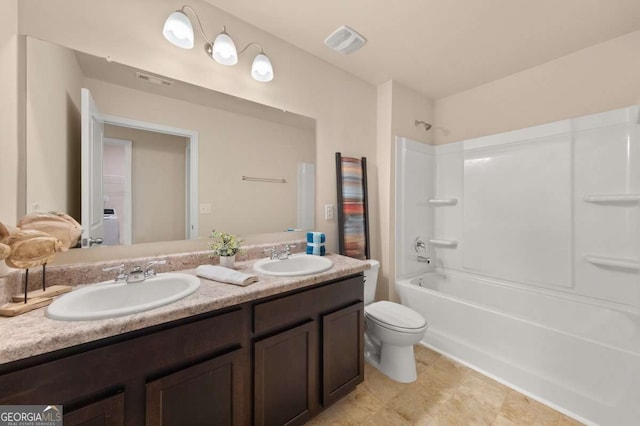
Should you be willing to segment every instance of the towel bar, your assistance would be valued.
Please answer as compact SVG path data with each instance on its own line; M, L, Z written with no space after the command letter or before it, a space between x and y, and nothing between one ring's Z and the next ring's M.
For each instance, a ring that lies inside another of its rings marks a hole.
M256 177L242 176L242 180L245 181L255 181L262 182L281 183L286 183L286 180L283 178L266 178Z

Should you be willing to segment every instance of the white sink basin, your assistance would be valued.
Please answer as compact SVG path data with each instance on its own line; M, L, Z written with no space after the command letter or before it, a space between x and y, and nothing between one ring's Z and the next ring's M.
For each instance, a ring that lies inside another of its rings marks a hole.
M200 287L200 279L192 275L177 273L162 273L157 276L138 283L115 282L111 281L88 286L64 295L49 305L46 312L47 318L66 321L78 321L111 318L145 311L175 302L195 292Z
M265 259L258 261L253 265L253 269L258 272L263 274L275 276L299 276L315 274L326 271L332 268L333 262L326 257L304 254L290 256L288 259L278 260Z

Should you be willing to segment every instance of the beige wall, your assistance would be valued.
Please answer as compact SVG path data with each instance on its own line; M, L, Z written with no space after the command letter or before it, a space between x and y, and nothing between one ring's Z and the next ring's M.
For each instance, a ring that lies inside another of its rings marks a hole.
M80 158L81 150L80 91L83 86L83 75L72 51L29 37L26 41L27 74L26 85L26 100L27 174L26 206L29 213L37 204L42 211L58 210L66 212L76 219L80 221Z
M315 162L315 132L311 129L299 128L139 91L87 78L86 83L100 109L104 113L198 132L198 191L200 204L212 204L212 213L199 215L199 235L206 238L213 229L239 234L273 232L277 230L285 230L296 225L296 190L298 162ZM241 181L242 175L258 177L285 178L285 184Z
M187 139L183 137L111 125L105 125L104 133L105 137L132 141L132 244L160 241L185 240L185 168Z
M387 287L393 255L393 144L393 136L402 135L428 143L445 143L620 107L640 102L640 32L635 32L485 85L436 101L432 112L430 101L391 82L376 88L278 39L200 1L191 3L199 12L206 29L213 32L225 23L239 45L251 40L257 40L264 45L275 67L276 78L268 85L252 81L248 72L251 58L244 56L236 67L221 67L201 53L202 38L197 34L196 50L186 51L173 47L162 38L159 28L169 12L182 6L180 1L128 1L72 0L61 2L44 2L36 0L20 0L20 28L22 32L96 55L109 56L119 62L206 87L312 117L317 118L317 188L316 205L317 229L328 233L329 249L337 250L337 224L323 220L323 204L336 204L334 152L340 151L345 155L367 157L369 162L370 205L378 207L371 209L372 257L383 259L383 289ZM428 121L432 113L434 128L424 136L413 125L413 119ZM13 102L1 99L11 115ZM16 198L14 189L9 187L9 203ZM114 31L114 20L109 17L117 18L118 31ZM7 206L7 210L14 211L16 206Z
M0 13L0 65L0 94L0 151L0 221L8 225L14 225L17 221L18 210L17 206L18 194L18 158L19 154L18 137L18 109L17 105L18 97L18 0L4 0L2 6L2 13Z
M573 53L564 57L487 84L435 101L435 143L441 144L535 125L628 106L640 102L640 30Z
M376 207L379 211L379 241L380 249L379 253L380 269L378 277L378 286L376 290L376 299L383 300L389 299L389 278L392 267L391 254L394 245L392 240L390 216L392 210L391 201L391 167L390 161L380 161L378 165L378 173L379 203ZM378 159L386 158L391 159L390 155L393 137L392 124L392 107L393 81L389 81L377 87L377 155Z
M339 150L346 155L367 156L370 166L370 193L372 205L377 205L376 110L376 91L373 86L281 40L243 22L201 1L190 3L199 13L206 30L212 34L224 24L240 46L255 39L263 45L275 67L275 79L269 84L255 82L250 76L251 55L243 55L236 67L225 67L215 63L202 52L203 39L196 34L196 48L190 51L177 48L168 43L161 35L162 24L170 12L179 8L184 2L145 0L132 2L125 0L106 1L98 0L76 0L44 2L37 0L20 0L20 29L22 33L100 56L110 56L115 61L163 75L308 116L317 119L316 169L317 173L316 198L317 229L327 233L329 250L337 250L337 222L324 220L323 205L336 203L335 161L334 153ZM372 241L379 241L378 230L372 226ZM377 211L372 209L372 223L378 223ZM374 257L378 256L379 247L375 245L371 249Z
M395 136L404 136L420 142L431 143L432 139L431 131L425 132L423 128L415 126L415 119L432 123L433 113L433 105L432 101L420 94L394 81L390 81L379 86L377 90L377 152L378 158L386 160L379 162L379 177L380 252L381 270L379 276L379 286L377 290L377 299L395 299L393 280L395 273Z

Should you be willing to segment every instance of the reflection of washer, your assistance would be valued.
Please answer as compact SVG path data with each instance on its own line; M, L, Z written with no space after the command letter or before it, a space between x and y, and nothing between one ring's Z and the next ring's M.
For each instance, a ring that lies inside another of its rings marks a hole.
M104 245L120 245L119 236L119 219L114 209L104 208Z

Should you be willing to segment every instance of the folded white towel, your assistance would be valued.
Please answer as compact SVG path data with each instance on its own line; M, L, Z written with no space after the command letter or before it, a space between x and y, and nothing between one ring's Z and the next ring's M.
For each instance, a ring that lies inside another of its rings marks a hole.
M201 277L212 280L236 285L245 286L258 281L259 280L258 276L244 273L224 267L212 265L201 265L196 268L196 274Z

